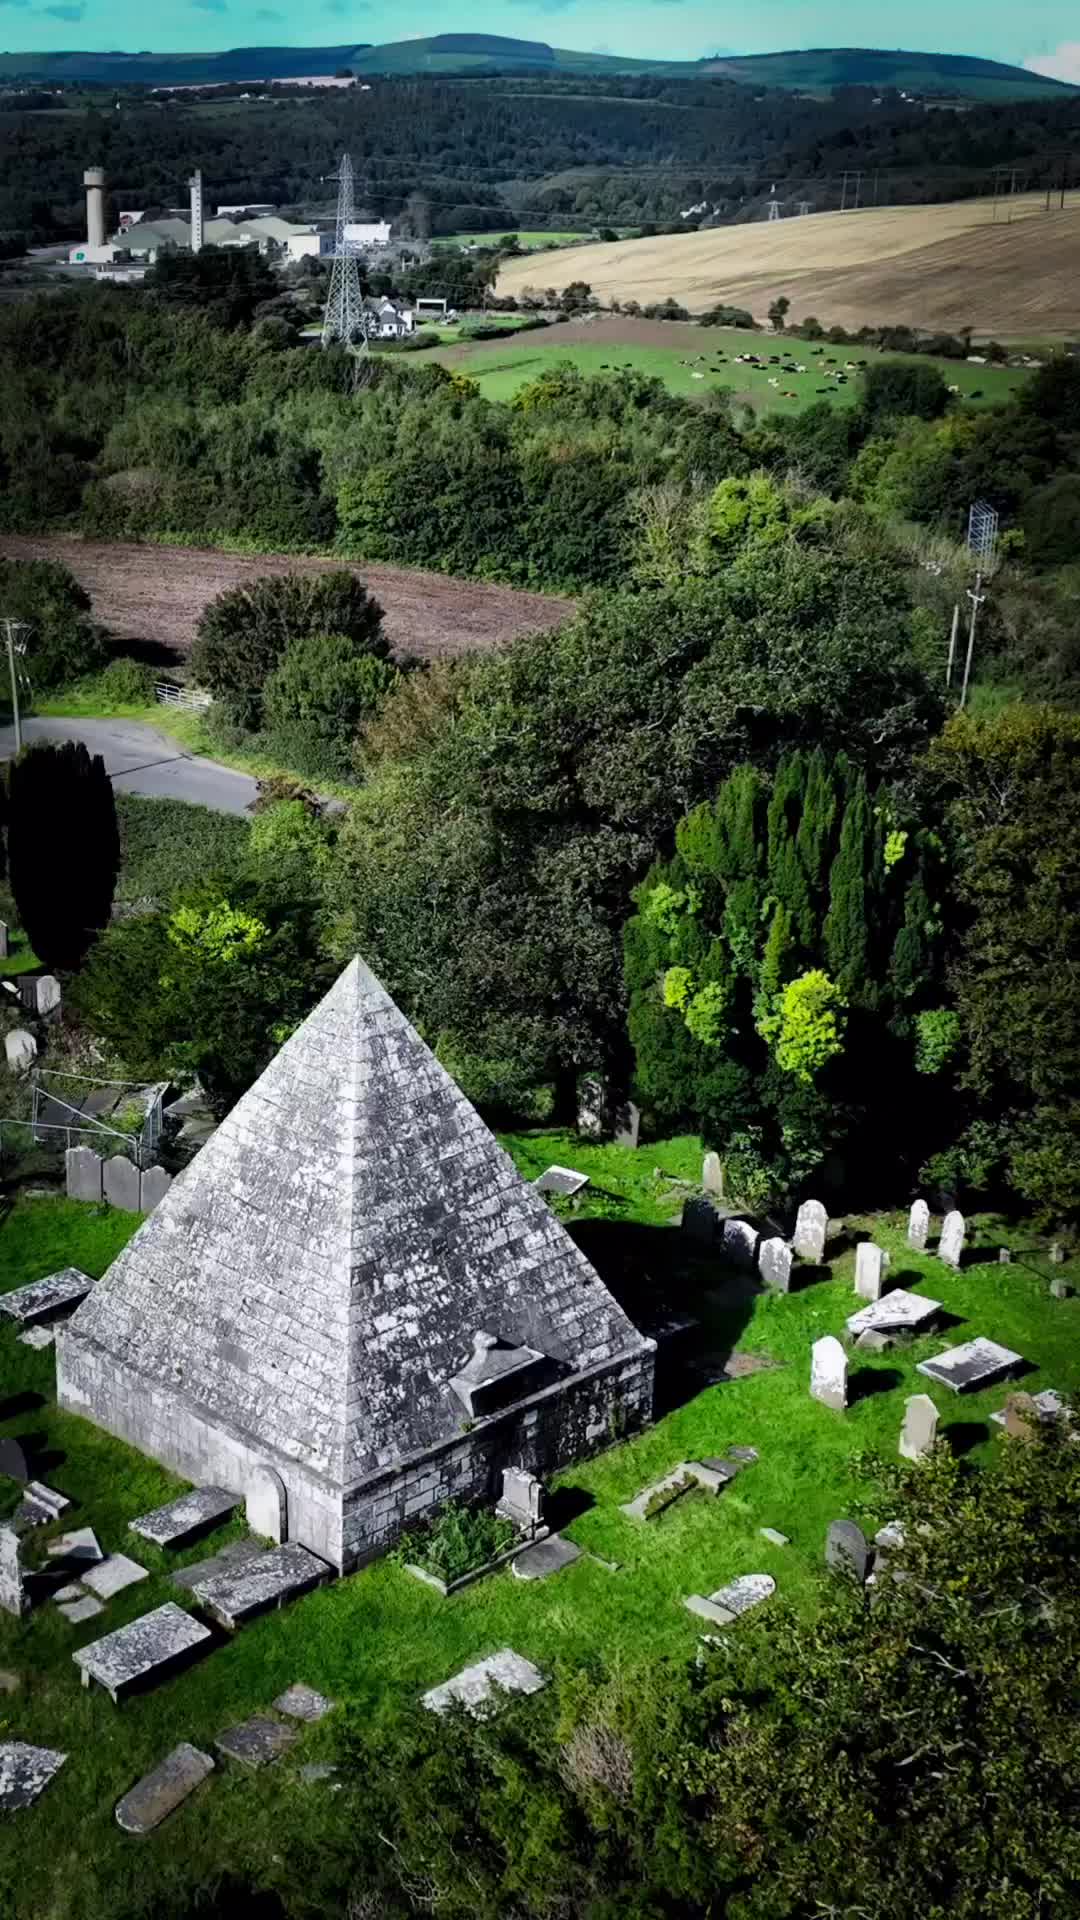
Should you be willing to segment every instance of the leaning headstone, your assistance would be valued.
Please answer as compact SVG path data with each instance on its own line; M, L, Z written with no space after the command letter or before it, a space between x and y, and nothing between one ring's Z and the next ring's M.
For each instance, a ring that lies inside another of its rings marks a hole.
M422 1704L430 1711L443 1714L455 1705L461 1705L476 1718L497 1707L501 1693L534 1694L546 1686L546 1678L536 1666L510 1648L504 1648L495 1654L463 1669L448 1681L427 1691L422 1697Z
M860 1298L869 1303L877 1302L882 1296L890 1260L888 1252L871 1242L860 1242L856 1249L855 1292Z
M54 1559L70 1562L73 1568L94 1566L105 1558L92 1528L85 1527L67 1532L49 1541L46 1547L47 1556Z
M89 1147L74 1147L67 1150L65 1157L67 1196L72 1199L97 1203L102 1201L102 1158Z
M960 1268L966 1236L966 1225L963 1215L955 1210L945 1216L937 1252L940 1259L954 1268Z
M267 1716L252 1715L248 1720L226 1730L216 1739L215 1746L221 1754L253 1770L275 1761L300 1738L297 1730Z
M72 1503L66 1496L38 1481L31 1481L26 1487L21 1503L15 1514L16 1525L23 1530L53 1523Z
M721 1231L721 1242L724 1256L735 1265L747 1270L753 1270L756 1266L760 1236L754 1227L745 1219L732 1216L723 1221Z
M6 1063L9 1070L15 1073L24 1072L31 1067L37 1055L37 1042L33 1035L25 1029L17 1028L7 1032L4 1039Z
M920 1198L915 1201L910 1210L907 1234L907 1243L910 1248L919 1251L925 1251L929 1232L930 1212L927 1202Z
M828 1566L834 1571L843 1573L855 1579L860 1585L865 1583L869 1565L869 1548L864 1534L856 1524L846 1519L832 1522L828 1529L825 1547L825 1559Z
M811 1397L836 1410L845 1410L847 1403L847 1359L840 1341L830 1334L816 1341L812 1347L810 1391Z
M791 1249L781 1237L775 1236L761 1241L758 1251L758 1267L764 1284L773 1291L787 1293L790 1289L793 1256Z
M193 1489L164 1506L138 1517L129 1523L129 1530L160 1547L180 1548L221 1524L233 1514L241 1503L239 1496L216 1485Z
M140 1192L141 1178L139 1168L124 1155L117 1154L105 1161L103 1168L103 1196L106 1201L117 1208L134 1212L140 1211Z
M166 1678L208 1649L213 1640L209 1629L170 1601L121 1628L73 1652L72 1659L80 1670L84 1688L97 1681L116 1703L131 1692Z
M262 1464L254 1470L246 1488L246 1518L248 1526L252 1532L280 1543L287 1539L287 1496L284 1484L274 1469Z
M20 1441L16 1437L4 1436L0 1438L0 1476L5 1476L25 1486L32 1477L26 1452Z
M935 1444L938 1416L938 1411L932 1399L926 1394L916 1394L908 1397L905 1403L905 1413L899 1440L899 1452L901 1457L913 1461L922 1460L930 1454Z
M567 1199L575 1198L590 1182L590 1176L554 1163L546 1169L534 1182L537 1192Z
M0 1743L0 1813L14 1812L30 1806L64 1764L68 1755L64 1753L15 1741Z
M186 1742L182 1742L151 1772L145 1776L116 1804L115 1817L122 1830L134 1834L145 1834L154 1829L185 1800L214 1769L213 1758Z
M827 1235L828 1219L827 1212L823 1204L815 1200L807 1200L798 1208L793 1241L794 1250L800 1259L819 1266L823 1261Z
M914 1334L927 1331L942 1308L942 1302L912 1293L905 1289L898 1289L882 1295L878 1301L867 1304L848 1317L846 1324L848 1332L855 1339L869 1331Z
M614 1141L617 1146L635 1151L639 1144L641 1116L641 1110L633 1101L626 1101L616 1108L614 1116Z
M781 1547L790 1544L790 1538L778 1530L768 1526L763 1526L758 1529L761 1536L774 1546Z
M140 1201L139 1210L148 1215L164 1198L172 1183L172 1177L163 1166L156 1165L142 1171L140 1182Z
M724 1184L723 1167L718 1153L711 1151L704 1156L702 1178L702 1185L706 1191L721 1199L724 1195Z
M681 1219L681 1230L689 1237L705 1244L712 1244L716 1241L719 1216L711 1200L702 1196L691 1195L684 1201Z
M16 1617L21 1617L28 1607L28 1601L24 1587L23 1569L21 1563L21 1538L12 1526L0 1526L0 1609Z

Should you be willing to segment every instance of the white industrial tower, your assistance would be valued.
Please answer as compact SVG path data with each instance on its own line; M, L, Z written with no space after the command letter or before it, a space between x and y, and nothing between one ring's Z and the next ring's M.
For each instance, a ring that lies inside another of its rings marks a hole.
M87 204L87 236L88 246L93 249L104 248L106 243L104 197L106 184L105 170L97 166L85 169L84 176Z
M189 181L191 225L191 251L196 254L202 249L204 242L204 222L203 181L201 169L196 169Z
M776 188L774 183L771 190L771 197L768 204L769 209L768 216L770 222L781 219L780 203L776 197Z
M355 223L353 166L349 154L343 154L340 162L335 244L330 286L325 310L322 343L323 347L333 344L357 345L366 353L367 339L363 324L363 311L357 255L354 244L348 237L348 229Z

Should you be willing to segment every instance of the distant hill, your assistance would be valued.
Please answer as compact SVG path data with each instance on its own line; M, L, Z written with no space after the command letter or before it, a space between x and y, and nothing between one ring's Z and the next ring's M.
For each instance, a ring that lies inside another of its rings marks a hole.
M712 74L751 86L821 93L840 86L892 87L914 93L975 100L1023 99L1076 92L1063 83L1019 68L972 56L868 49L826 49L677 62L579 52L525 39L478 33L450 33L376 45L354 44L325 47L248 47L218 53L82 52L0 54L0 82L173 86L264 81L329 74L348 66L359 76L465 76L504 72L595 75L646 74L683 79Z

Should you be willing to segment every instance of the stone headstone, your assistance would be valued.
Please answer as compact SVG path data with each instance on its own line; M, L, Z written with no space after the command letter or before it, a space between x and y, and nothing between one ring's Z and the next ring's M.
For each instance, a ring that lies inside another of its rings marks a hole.
M221 1524L230 1517L242 1503L239 1496L220 1487L211 1486L194 1489L162 1507L139 1517L129 1523L129 1530L161 1547L180 1548Z
M269 1466L261 1465L254 1470L246 1488L245 1507L247 1524L252 1532L280 1543L288 1539L287 1493L281 1477Z
M142 1171L140 1182L140 1212L150 1213L164 1198L172 1183L172 1177L163 1166L156 1165Z
M263 1612L282 1606L319 1586L330 1577L331 1570L327 1564L297 1542L278 1546L235 1568L199 1581L191 1589L195 1599L220 1625L232 1631Z
M0 1296L0 1313L24 1327L51 1321L71 1313L90 1291L94 1284L93 1280L79 1269L68 1267L35 1282Z
M847 1403L847 1359L840 1341L830 1334L814 1342L812 1349L810 1391L811 1397L836 1410L845 1410Z
M512 1563L512 1572L516 1578L527 1581L545 1578L576 1562L581 1556L581 1548L557 1535L553 1535L532 1545L516 1556Z
M860 1242L856 1249L855 1280L855 1293L867 1303L874 1303L880 1300L884 1289L890 1258L889 1253L871 1242Z
M72 1570L95 1565L105 1558L92 1528L86 1527L66 1532L46 1544L46 1555L50 1558L71 1563Z
M129 1834L144 1834L150 1832L175 1810L214 1769L214 1759L188 1743L182 1742L151 1772L145 1776L116 1804L115 1816L120 1827Z
M1055 1242L1050 1245L1049 1252L1049 1259L1051 1263L1057 1265L1064 1264L1066 1255L1064 1246L1060 1242Z
M901 1457L913 1461L922 1460L930 1454L935 1443L938 1418L938 1411L932 1399L924 1394L916 1394L908 1397L905 1403L905 1413L899 1440L899 1452Z
M203 1581L211 1579L261 1557L267 1551L258 1542L248 1539L230 1542L215 1554L205 1559L178 1569L171 1576L172 1584L182 1591L191 1592Z
M1003 1246L999 1248L998 1259L999 1264L1011 1264L1013 1258L1011 1249Z
M761 1536L774 1546L781 1547L790 1544L790 1538L778 1530L768 1526L763 1526L758 1529Z
M4 958L8 957L9 951L9 930L6 922L0 920L0 958Z
M636 1150L639 1144L641 1116L640 1108L630 1100L621 1104L616 1108L614 1118L614 1139L616 1145L627 1149Z
M16 1617L21 1617L28 1607L21 1562L21 1538L11 1525L0 1526L0 1609Z
M724 1183L723 1168L719 1154L711 1150L704 1156L702 1178L702 1184L705 1190L718 1198L723 1199L724 1193Z
M81 1576L83 1585L103 1599L110 1599L130 1586L149 1577L147 1569L122 1553L109 1556L91 1568Z
M215 1741L216 1748L223 1755L253 1770L273 1762L294 1745L299 1737L298 1731L264 1715L253 1715L246 1721L224 1731Z
M75 1651L72 1655L85 1687L97 1681L116 1703L131 1692L166 1678L208 1649L213 1640L209 1629L170 1601L109 1634Z
M913 1203L910 1210L907 1234L907 1245L914 1250L921 1251L925 1250L929 1233L930 1211L927 1202L920 1198Z
M541 1481L523 1469L508 1468L503 1470L503 1489L498 1509L523 1530L533 1531L544 1522L544 1487Z
M25 1072L32 1066L38 1052L36 1039L28 1030L17 1028L6 1033L4 1041L6 1062L8 1069L15 1073Z
M738 1576L723 1587L708 1596L712 1605L726 1611L734 1620L772 1596L777 1586L774 1577L764 1573L751 1573Z
M141 1177L139 1168L123 1154L117 1154L104 1161L102 1179L104 1199L117 1208L133 1212L140 1211L141 1196L140 1191Z
M917 1365L917 1370L958 1392L985 1387L1015 1370L1022 1362L1022 1355L985 1338L979 1337L961 1345L944 1351Z
M0 1475L13 1479L24 1485L31 1479L31 1473L25 1449L17 1438L9 1436L0 1436Z
M1073 1292L1073 1287L1069 1282L1059 1278L1053 1278L1049 1284L1049 1295L1056 1300L1062 1300L1070 1298Z
M16 1524L23 1530L52 1523L71 1506L71 1501L56 1490L36 1481L31 1481L27 1486L15 1518Z
M0 1742L0 1813L8 1813L24 1809L33 1803L63 1765L68 1755L64 1753L15 1741Z
M869 1569L869 1547L861 1528L850 1520L837 1520L829 1525L825 1546L825 1560L830 1569L852 1576L860 1585L864 1583Z
M463 1669L448 1681L427 1691L422 1697L422 1704L430 1711L442 1714L458 1703L476 1718L498 1707L500 1693L534 1694L547 1686L546 1678L536 1666L510 1648L504 1648L495 1654Z
M1035 1437L1041 1423L1040 1409L1032 1396L1024 1392L1015 1392L1006 1397L1004 1409L1004 1429L1012 1437L1029 1441Z
M774 1236L761 1241L758 1251L758 1267L764 1284L773 1291L787 1293L790 1289L793 1256L791 1249L782 1237Z
M712 1201L706 1197L693 1195L684 1200L681 1219L681 1230L693 1239L705 1244L713 1244L716 1240L718 1224L720 1218Z
M589 1184L590 1176L562 1166L552 1164L534 1182L537 1191L545 1194L549 1193L561 1198L574 1198Z
M819 1266L823 1261L827 1235L828 1215L823 1204L815 1200L806 1200L798 1209L793 1240L794 1251L800 1259Z
M883 1295L879 1300L868 1304L848 1317L846 1324L848 1332L854 1339L871 1330L898 1333L913 1333L927 1331L941 1309L942 1302L901 1289L897 1289Z
M721 1243L724 1256L735 1265L745 1270L753 1270L756 1266L760 1237L757 1231L747 1220L733 1216L725 1219L721 1227Z
M89 1147L74 1147L66 1150L65 1159L67 1196L72 1199L97 1203L101 1203L103 1190L102 1158Z
M577 1132L582 1138L601 1140L609 1130L609 1090L602 1076L593 1073L582 1076L578 1084L577 1107Z
M940 1259L945 1263L958 1269L961 1265L966 1235L966 1224L963 1216L955 1210L945 1216L937 1252Z
M335 1702L303 1683L294 1683L272 1702L274 1710L288 1717L307 1723L317 1723L333 1710Z
M23 1005L38 1018L45 1018L59 1009L61 1002L61 989L59 980L49 973L44 975L24 977L19 984L19 996Z
M1045 1389L1030 1396L1032 1412L1043 1423L1060 1420L1068 1415L1067 1403L1056 1389ZM1002 1409L990 1414L990 1420L1003 1428L1007 1428L1007 1411ZM1025 1399L1029 1396L1009 1396Z

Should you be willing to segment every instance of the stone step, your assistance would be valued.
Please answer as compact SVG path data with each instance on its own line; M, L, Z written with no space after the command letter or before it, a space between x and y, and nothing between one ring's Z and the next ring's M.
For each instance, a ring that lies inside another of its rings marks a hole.
M269 1550L255 1559L230 1571L199 1580L191 1589L194 1599L221 1625L231 1631L265 1611L283 1606L331 1578L331 1567L298 1543L290 1542Z

